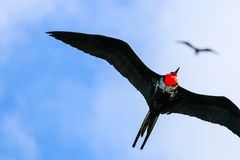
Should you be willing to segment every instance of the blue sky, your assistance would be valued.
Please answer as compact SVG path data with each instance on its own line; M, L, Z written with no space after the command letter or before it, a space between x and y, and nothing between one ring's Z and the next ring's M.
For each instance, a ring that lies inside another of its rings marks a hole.
M211 0L194 1L186 0L179 1L175 0L166 1L150 0L101 0L33 0L0 0L0 7L0 134L0 160L48 160L53 159L120 160L124 159L128 160L137 159L187 160L238 159L239 155L240 139L224 127L212 124L190 117L176 114L160 116L157 124L143 152L138 147L132 150L131 146L148 108L141 94L111 66L102 60L89 56L58 41L46 35L45 31L63 30L102 34L122 39L129 43L145 64L158 73L163 74L174 70L180 65L179 77L180 85L192 91L204 94L224 95L232 100L236 105L240 106L238 84L240 79L239 72L239 39L240 33L239 8L240 2L236 0ZM184 46L175 43L176 40L189 40L200 47L209 46L218 51L220 55L203 54L199 56L194 56L191 50Z

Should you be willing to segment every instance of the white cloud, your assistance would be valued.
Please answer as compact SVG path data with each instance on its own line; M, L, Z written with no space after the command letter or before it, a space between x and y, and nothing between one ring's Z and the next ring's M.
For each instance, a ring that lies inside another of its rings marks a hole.
M71 17L72 14L76 14L77 11L79 11L79 15L81 15L81 8L80 2L73 0L68 1L48 0L33 0L35 1L28 0L24 0L20 1L16 0L0 0L0 33L2 38L0 40L0 47L1 51L0 56L1 57L0 62L4 62L10 57L8 56L15 52L16 47L21 46L19 45L26 46L26 45L34 42L30 37L29 30L34 30L34 28L39 28L36 26L44 26L46 22L49 17L54 17L54 21L61 19L69 19L66 17ZM39 31L43 34L45 32ZM34 33L38 34L37 32Z
M26 42L27 38L23 30L26 26L38 21L42 18L51 10L46 3L39 1L35 1L25 0L21 1L13 0L3 0L1 1L0 2L0 32L1 36L0 45L1 52L0 54L1 58L1 62L4 62L13 51L14 47L17 44L23 44ZM42 12L38 12L40 8L42 8Z
M6 158L13 159L14 159L34 160L38 159L38 150L37 145L35 141L35 139L31 134L27 127L22 124L21 118L17 116L4 115L1 119L0 124L1 124L0 133L2 138L1 147L3 147L9 151L10 155L6 156L5 153L1 153L1 156Z

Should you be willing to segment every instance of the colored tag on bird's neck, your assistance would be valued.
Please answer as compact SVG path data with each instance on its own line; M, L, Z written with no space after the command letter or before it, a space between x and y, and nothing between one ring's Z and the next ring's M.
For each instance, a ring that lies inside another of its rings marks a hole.
M173 86L178 84L177 75L176 73L170 73L166 75L165 74L165 78L164 82L166 86Z

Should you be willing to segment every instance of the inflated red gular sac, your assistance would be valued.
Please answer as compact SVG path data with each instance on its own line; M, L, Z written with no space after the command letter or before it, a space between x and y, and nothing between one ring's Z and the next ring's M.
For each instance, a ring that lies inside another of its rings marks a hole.
M172 73L169 73L165 75L165 79L164 82L166 86L174 86L178 84L177 73L173 72L175 73L170 72Z

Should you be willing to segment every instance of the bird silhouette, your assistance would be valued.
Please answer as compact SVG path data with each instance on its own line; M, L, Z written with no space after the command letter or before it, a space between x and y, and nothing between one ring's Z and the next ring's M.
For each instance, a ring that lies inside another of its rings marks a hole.
M217 52L213 50L210 48L198 48L194 46L189 42L185 41L176 41L179 43L184 44L193 49L195 54L196 55L197 55L201 52L211 52L216 54Z
M163 75L158 74L147 67L139 58L128 44L121 40L100 35L88 34L72 32L54 31L52 32L46 32L51 36L80 50L91 55L105 60L110 64L123 76L143 95L149 108L149 110L143 121L132 146L135 147L139 138L144 136L146 131L146 134L140 149L143 149L155 125L160 114L178 113L196 117L202 120L222 125L226 127L240 137L240 109L230 100L223 96L212 96L197 94L185 89L178 84L177 75L179 68L173 72Z

